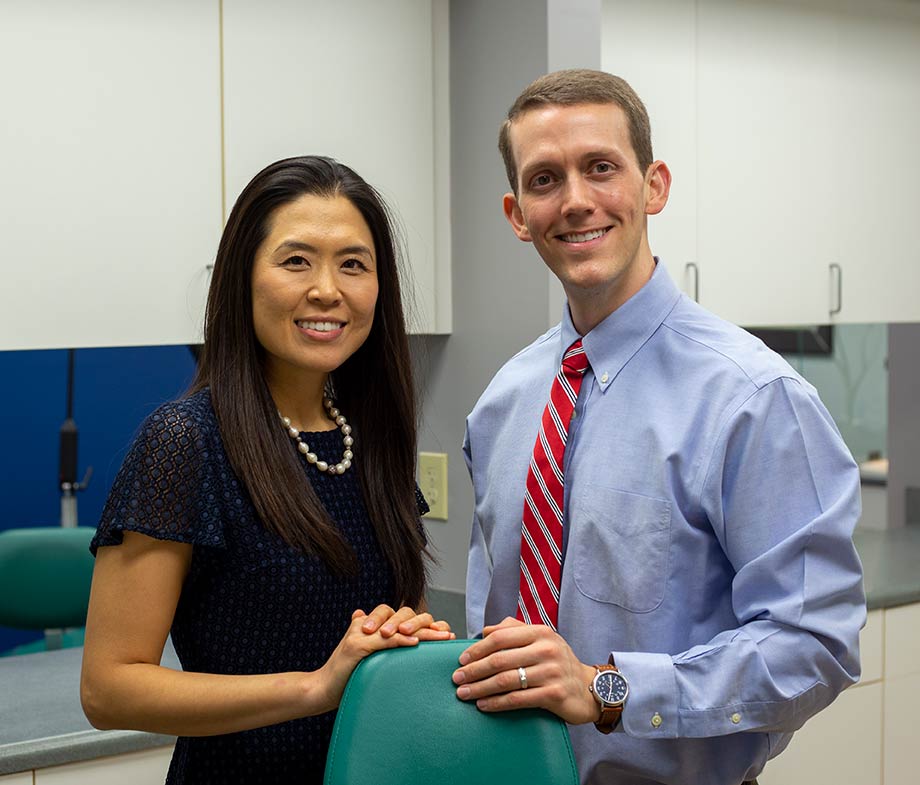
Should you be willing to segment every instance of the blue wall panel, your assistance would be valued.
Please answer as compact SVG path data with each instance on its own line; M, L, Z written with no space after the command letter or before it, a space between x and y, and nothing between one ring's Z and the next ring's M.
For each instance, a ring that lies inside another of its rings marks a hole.
M79 524L96 526L109 490L140 423L156 406L181 394L194 377L194 360L187 346L81 349L75 352L74 416L79 432L79 478L90 465L95 470L88 489L78 495ZM59 430L66 414L67 350L32 351L0 352L0 525L0 529L41 525L57 525L60 521L60 494L58 486ZM0 628L0 650L37 637L33 634Z

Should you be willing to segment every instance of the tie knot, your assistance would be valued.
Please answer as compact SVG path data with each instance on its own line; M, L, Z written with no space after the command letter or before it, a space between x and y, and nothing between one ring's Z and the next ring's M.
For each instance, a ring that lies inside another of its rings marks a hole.
M584 374L589 366L588 359L583 348L581 339L577 339L565 352L562 359L562 366L568 371L580 374Z

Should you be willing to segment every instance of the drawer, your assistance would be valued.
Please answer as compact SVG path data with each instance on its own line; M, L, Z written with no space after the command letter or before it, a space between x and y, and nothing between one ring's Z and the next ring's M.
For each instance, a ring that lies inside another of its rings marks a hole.
M920 603L912 604L885 610L884 629L884 675L886 680L920 673L920 610Z

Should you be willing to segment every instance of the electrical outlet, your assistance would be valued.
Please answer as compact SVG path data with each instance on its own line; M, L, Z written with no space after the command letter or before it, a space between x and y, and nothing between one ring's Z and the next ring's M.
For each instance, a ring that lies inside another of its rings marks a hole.
M419 452L419 482L420 488L425 497L430 509L426 516L431 519L448 520L448 487L447 482L448 462L446 453L437 453Z

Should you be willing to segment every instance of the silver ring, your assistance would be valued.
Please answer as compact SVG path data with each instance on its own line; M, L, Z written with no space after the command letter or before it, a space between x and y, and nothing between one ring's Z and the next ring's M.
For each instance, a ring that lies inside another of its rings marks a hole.
M521 690L528 688L528 682L525 667L519 667L517 668L520 685Z

